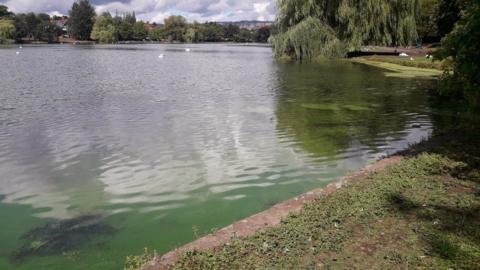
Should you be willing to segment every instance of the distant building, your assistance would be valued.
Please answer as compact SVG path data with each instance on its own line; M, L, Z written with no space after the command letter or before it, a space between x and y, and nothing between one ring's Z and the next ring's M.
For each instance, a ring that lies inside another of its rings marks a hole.
M55 25L61 28L64 36L68 35L68 19L70 19L66 16L62 16L60 17L56 17L52 18L50 22L54 25Z
M144 25L145 28L149 31L150 31L160 26L156 23L152 23L146 22Z
M225 25L230 25L230 24L238 26L242 29L255 30L259 29L263 27L271 26L275 23L271 21L238 21L236 22L217 22L218 24Z

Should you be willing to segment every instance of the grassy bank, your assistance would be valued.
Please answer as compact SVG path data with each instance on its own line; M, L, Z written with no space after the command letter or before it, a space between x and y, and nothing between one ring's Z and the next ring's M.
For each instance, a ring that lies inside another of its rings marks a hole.
M443 71L437 68L425 68L429 65L419 65L413 64L414 61L409 62L406 60L402 60L394 61L387 57L378 57L374 58L370 57L366 58L361 57L359 58L355 58L351 60L351 62L364 64L380 68L387 70L386 76L392 77L411 78L428 78L437 77L443 74Z
M178 269L361 269L480 269L480 148L476 137L468 141L458 142L459 136L439 136L404 153L408 157L403 161L365 179L351 184L330 196L320 198L300 213L286 218L281 225L242 240L235 240L219 249L206 252L187 252L173 268Z
M433 61L432 59L428 59L424 55L420 56L411 56L407 57L389 56L368 56L359 58L365 60L385 63L389 63L403 66L410 67L418 68L429 69L443 70L441 61Z

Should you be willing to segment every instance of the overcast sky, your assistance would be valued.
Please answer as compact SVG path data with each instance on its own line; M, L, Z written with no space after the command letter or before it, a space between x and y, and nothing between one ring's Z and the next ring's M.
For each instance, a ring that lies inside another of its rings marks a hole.
M275 0L91 0L98 13L106 11L113 13L117 10L119 13L135 11L138 18L146 21L157 22L162 22L164 18L170 15L183 15L190 21L196 20L201 22L208 21L227 21L250 20L273 20L275 15ZM75 0L0 0L0 4L8 6L10 10L16 13L35 12L41 12L58 15L67 14L70 7Z

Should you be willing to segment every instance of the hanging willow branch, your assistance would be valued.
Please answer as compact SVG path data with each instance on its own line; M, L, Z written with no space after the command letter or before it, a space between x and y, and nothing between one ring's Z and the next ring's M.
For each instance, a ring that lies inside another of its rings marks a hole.
M366 45L396 45L401 46L413 43L417 38L416 19L418 15L419 0L278 0L277 4L278 12L277 22L279 33L270 39L274 47L277 56L287 55L297 59L312 59L319 56L334 57L343 56L349 51L357 50Z

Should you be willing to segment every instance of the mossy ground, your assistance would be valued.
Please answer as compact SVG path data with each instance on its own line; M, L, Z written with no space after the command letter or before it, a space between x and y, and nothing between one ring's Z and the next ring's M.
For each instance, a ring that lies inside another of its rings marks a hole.
M174 269L450 269L480 269L480 148L478 142L459 142L452 144L447 137L429 141L404 153L408 157L399 164L392 166L361 181L354 182L330 196L322 197L298 214L289 216L278 226L242 240L236 240L218 249L205 252L194 251L187 253L174 265Z

